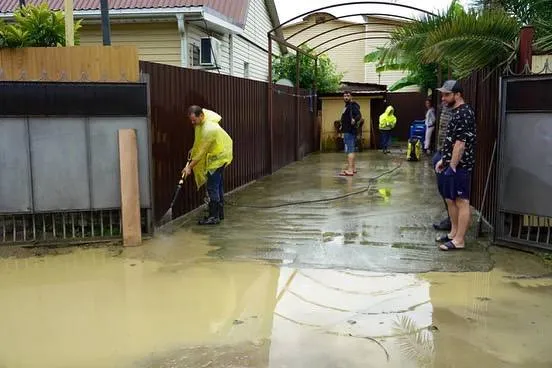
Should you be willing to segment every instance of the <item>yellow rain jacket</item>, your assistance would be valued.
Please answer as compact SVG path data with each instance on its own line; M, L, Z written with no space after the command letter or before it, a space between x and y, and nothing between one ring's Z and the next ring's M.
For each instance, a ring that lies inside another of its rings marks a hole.
M382 130L390 130L394 128L396 124L397 120L397 119L394 114L394 109L392 106L388 106L386 110L379 118L379 129Z
M198 162L193 169L194 177L198 190L207 180L207 174L215 171L219 168L230 164L233 159L233 142L231 138L227 133L219 124L222 117L215 112L204 108L203 113L205 118L203 122L195 126L194 137L194 144L191 151L191 159Z

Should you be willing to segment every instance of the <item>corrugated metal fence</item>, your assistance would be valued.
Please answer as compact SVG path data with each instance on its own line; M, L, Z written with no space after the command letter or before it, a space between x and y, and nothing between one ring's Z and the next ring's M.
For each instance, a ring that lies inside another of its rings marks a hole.
M193 130L187 114L188 107L195 104L215 111L223 117L221 124L234 140L234 161L226 171L225 182L225 190L229 191L269 174L271 169L270 154L270 144L274 146L273 168L276 170L313 151L315 138L314 121L310 100L306 98L299 98L298 115L296 108L297 99L293 94L293 89L285 87L274 87L273 126L273 142L271 142L267 106L268 83L244 79L197 70L188 69L148 62L140 62L141 72L149 76L152 137L154 204L156 221L167 210L194 139ZM184 214L203 204L204 190L198 191L192 181L188 180L179 201L174 209L175 217ZM301 90L300 95L308 95L308 91Z
M496 219L497 188L496 177L496 161L493 165L486 197L483 204L486 184L493 153L493 148L498 135L498 130L500 114L499 109L500 71L498 70L490 73L487 69L474 73L469 77L461 81L463 87L465 92L465 101L473 107L476 113L477 131L477 141L476 164L474 171L472 182L471 204L482 213L483 217L490 225L494 226Z

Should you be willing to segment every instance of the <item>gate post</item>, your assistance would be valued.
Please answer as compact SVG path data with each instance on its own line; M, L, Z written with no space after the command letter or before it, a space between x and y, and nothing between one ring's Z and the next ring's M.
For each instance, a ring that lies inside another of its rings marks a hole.
M520 45L518 59L518 73L523 73L527 65L531 71L532 65L532 47L535 31L533 26L523 26L520 31Z
M141 234L140 202L138 171L138 152L136 131L133 129L119 129L119 149L120 171L121 199L121 222L123 241L123 246L136 246L140 245L142 241Z
M299 148L301 143L299 118L300 120L299 106L300 102L299 101L300 85L299 87L300 79L299 75L300 71L300 60L301 54L297 51L296 60L296 76L295 95L296 93L295 100L295 161L300 160Z

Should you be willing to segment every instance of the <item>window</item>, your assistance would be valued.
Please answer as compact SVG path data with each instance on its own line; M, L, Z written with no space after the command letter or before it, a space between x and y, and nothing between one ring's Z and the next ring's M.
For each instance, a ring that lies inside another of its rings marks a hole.
M195 44L191 44L189 47L189 65L192 66L200 66L200 48L199 46Z
M250 76L250 67L248 62L244 62L244 78L249 78Z

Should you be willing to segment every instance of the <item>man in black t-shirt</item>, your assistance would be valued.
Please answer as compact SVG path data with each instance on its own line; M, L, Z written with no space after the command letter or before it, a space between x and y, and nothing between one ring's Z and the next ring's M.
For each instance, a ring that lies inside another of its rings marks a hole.
M442 94L442 99L451 109L451 119L448 125L443 146L442 158L435 166L436 172L441 173L441 181L442 193L447 202L448 209L452 224L450 233L438 239L441 243L440 250L448 250L461 249L465 247L465 236L469 226L470 218L470 202L471 176L475 163L476 131L475 114L472 108L464 101L462 88L457 81L450 80L445 82L442 88L438 89Z
M340 173L341 176L353 176L356 172L355 154L356 148L356 138L358 131L359 123L362 118L359 104L353 100L352 95L350 91L345 91L343 95L345 105L341 117L341 123L346 155L347 153L347 168Z

